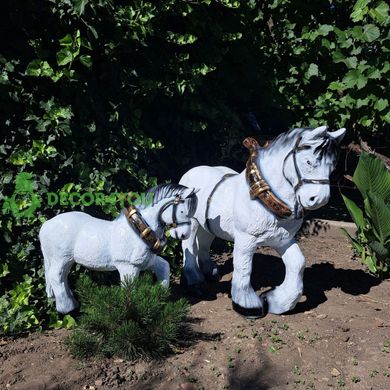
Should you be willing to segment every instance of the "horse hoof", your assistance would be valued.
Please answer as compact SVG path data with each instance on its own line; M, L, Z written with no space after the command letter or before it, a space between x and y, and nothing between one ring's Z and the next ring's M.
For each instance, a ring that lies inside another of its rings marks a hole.
M205 280L208 282L217 282L221 280L221 277L219 273L217 268L214 268L211 274L206 274L205 276Z
M235 311L242 316L248 319L256 319L263 318L267 314L268 310L267 300L264 298L262 299L263 303L263 307L257 308L246 308L239 305L233 301L232 302L232 306L234 311Z
M201 286L201 283L196 283L198 284L189 285L186 287L186 291L188 295L193 297L200 298L204 298L205 295L203 290Z
M204 292L202 287L202 283L200 282L193 284L188 284L188 283L184 275L182 273L180 280L180 285L185 291L187 295L198 298L204 298Z

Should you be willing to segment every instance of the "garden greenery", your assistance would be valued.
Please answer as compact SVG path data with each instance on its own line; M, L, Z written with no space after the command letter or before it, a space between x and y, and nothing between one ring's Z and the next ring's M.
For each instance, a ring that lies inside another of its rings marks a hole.
M68 337L66 342L71 352L75 356L83 358L94 356L113 356L130 359L159 357L167 353L178 343L180 335L186 329L185 320L190 308L189 304L184 299L180 299L174 302L169 301L170 290L161 285L154 283L151 274L146 274L131 281L127 281L121 286L98 286L85 276L81 277L76 288L81 304L81 314L78 326Z
M359 208L355 202L343 195L343 198L349 212L357 227L356 237L352 237L344 228L344 231L350 240L356 252L371 272L381 277L388 276L390 271L390 173L383 162L373 155L364 153L360 156L358 165L353 176L353 182L355 183L363 198L363 209Z
M389 90L389 5L383 0L362 0L347 2L339 0L290 1L280 0L265 2L253 0L158 0L154 1L72 0L17 1L3 0L0 18L2 38L0 57L0 199L2 210L0 217L0 332L15 333L42 326L71 326L72 320L59 318L44 294L42 259L38 243L38 229L47 218L72 208L65 205L51 208L44 201L46 192L113 192L142 191L158 182L175 181L190 167L201 164L227 164L239 169L243 167L240 146L243 138L255 132L245 119L252 111L271 136L295 125L316 125L326 123L333 128L347 127L352 137L376 135L384 135L389 122L389 103L385 92ZM110 218L118 213L118 207L112 204L83 208L93 215ZM176 249L168 248L170 258L180 262Z

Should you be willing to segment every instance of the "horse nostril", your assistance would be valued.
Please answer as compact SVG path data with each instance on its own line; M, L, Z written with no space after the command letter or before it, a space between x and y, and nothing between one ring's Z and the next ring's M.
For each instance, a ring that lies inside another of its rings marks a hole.
M316 201L316 197L314 196L313 196L309 198L309 200L312 204Z

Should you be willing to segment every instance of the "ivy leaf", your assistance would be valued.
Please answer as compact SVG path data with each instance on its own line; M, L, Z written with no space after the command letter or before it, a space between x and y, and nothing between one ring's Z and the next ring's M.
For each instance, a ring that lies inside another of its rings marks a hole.
M81 63L86 67L89 69L92 67L92 59L90 55L81 55L79 58Z
M357 87L357 89L360 89L364 87L367 83L367 78L357 70L350 70L345 76L342 81L345 86L349 88Z
M69 34L67 34L67 35L59 40L60 45L63 46L72 46L73 42L73 39L71 35Z
M85 7L89 2L89 0L74 0L74 11L79 15L83 15L85 11Z
M363 35L364 39L368 42L372 42L377 39L380 35L380 32L378 27L372 24L368 24L364 26L363 31Z
M374 108L378 110L379 111L383 111L388 105L388 101L389 100L380 98L375 103Z
M368 7L367 6L370 2L372 0L358 0L354 6L353 9L353 11L350 16L354 22L357 22L363 20L364 16L366 15L368 11Z
M388 24L389 20L389 14L388 16L389 9L389 5L385 2L383 1L378 4L378 6L373 9L371 9L369 13L371 17L381 23L383 23Z
M314 76L318 76L319 72L318 67L318 65L311 63L305 75L307 79L309 79Z

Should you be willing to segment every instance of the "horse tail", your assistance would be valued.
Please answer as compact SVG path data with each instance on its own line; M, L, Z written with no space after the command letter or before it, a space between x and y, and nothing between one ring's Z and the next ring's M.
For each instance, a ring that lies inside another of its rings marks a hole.
M39 233L39 237L41 245L41 249L44 259L45 283L46 281L46 293L49 299L54 297L54 293L49 276L49 270L51 265L50 258L47 253L45 249L44 224L42 226Z

